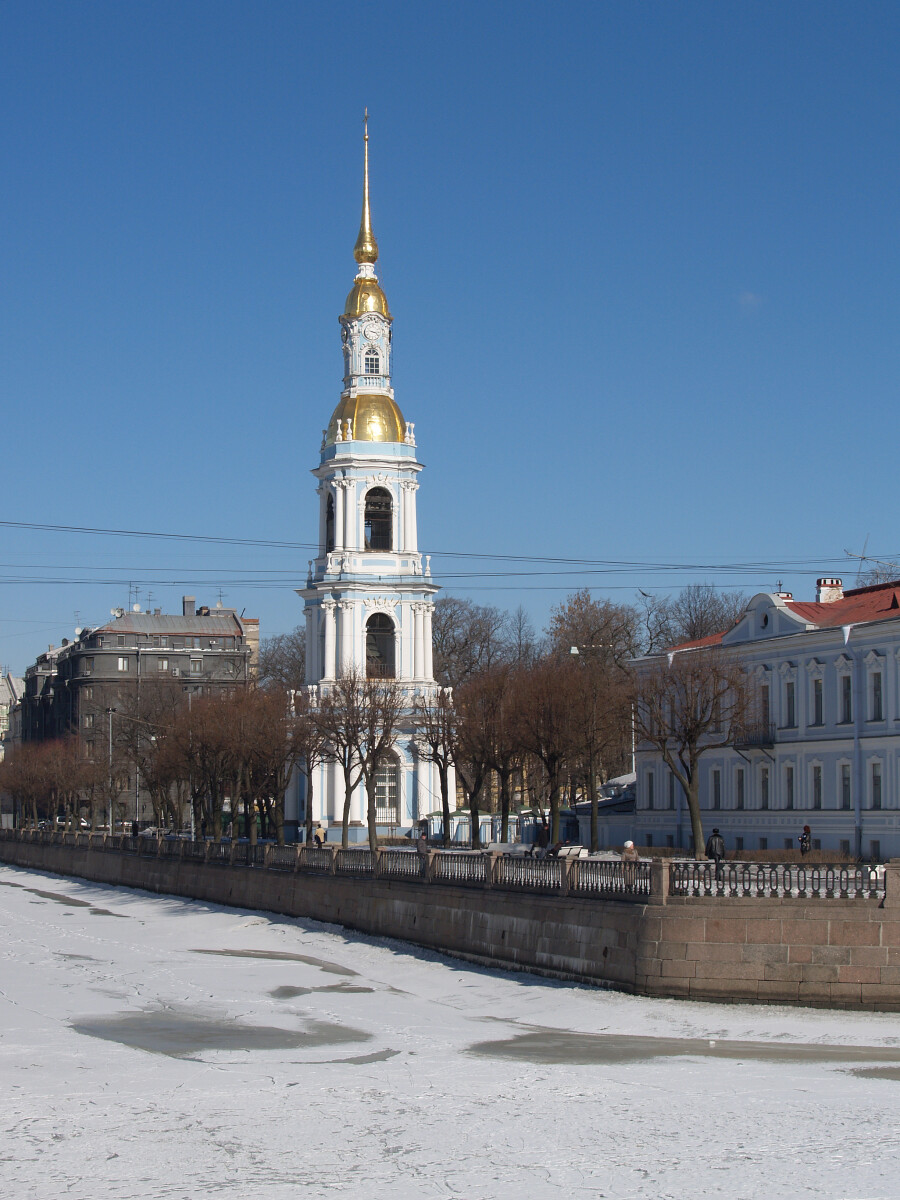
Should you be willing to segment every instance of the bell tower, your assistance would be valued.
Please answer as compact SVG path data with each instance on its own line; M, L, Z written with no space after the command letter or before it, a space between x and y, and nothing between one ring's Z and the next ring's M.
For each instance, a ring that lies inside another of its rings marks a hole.
M409 700L410 718L415 695L435 686L432 662L432 611L437 585L432 582L429 559L418 551L416 496L422 464L418 461L413 424L405 420L395 400L392 385L392 316L375 271L379 251L372 227L369 194L369 143L366 113L362 218L354 250L357 272L339 320L343 357L342 392L322 438L319 463L312 473L318 481L318 551L301 594L305 609L307 683L321 689L350 670L369 677L397 679ZM404 828L440 805L436 771L417 755L411 718L408 730L397 739L393 776L384 781L384 825ZM315 816L325 824L340 824L344 785L335 766L327 764L320 768L314 799ZM358 827L365 819L365 800L360 789L350 817Z

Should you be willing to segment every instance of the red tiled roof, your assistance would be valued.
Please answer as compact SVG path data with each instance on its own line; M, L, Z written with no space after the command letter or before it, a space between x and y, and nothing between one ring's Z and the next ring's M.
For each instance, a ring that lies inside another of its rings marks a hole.
M900 618L900 580L896 580L845 591L842 599L824 603L795 601L786 601L786 607L805 622L824 628L895 618ZM667 653L720 644L726 630L703 638L679 644L668 649Z
M900 580L846 591L842 599L826 603L790 601L786 602L787 607L804 621L822 627L831 627L900 617Z

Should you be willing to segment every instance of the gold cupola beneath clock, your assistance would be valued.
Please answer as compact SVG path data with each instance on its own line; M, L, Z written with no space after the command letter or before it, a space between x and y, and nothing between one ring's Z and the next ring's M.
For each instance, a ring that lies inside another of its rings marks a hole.
M341 441L399 443L408 441L409 431L398 405L390 395L361 393L343 397L334 411L325 434L325 445L331 445Z

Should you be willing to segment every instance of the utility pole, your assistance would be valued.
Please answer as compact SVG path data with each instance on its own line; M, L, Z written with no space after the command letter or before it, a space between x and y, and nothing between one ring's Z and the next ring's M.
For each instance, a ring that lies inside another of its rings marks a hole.
M108 716L108 798L109 828L110 836L114 834L113 818L112 759L112 719L115 709L109 706L106 711Z

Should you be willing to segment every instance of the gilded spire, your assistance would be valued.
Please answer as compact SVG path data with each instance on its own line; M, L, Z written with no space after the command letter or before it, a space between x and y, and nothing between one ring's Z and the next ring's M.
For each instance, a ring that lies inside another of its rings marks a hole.
M369 198L368 155L368 131L367 127L368 115L366 107L364 118L364 186L362 213L359 234L354 249L354 256L358 264L368 263L373 265L378 259L378 246L371 225Z

